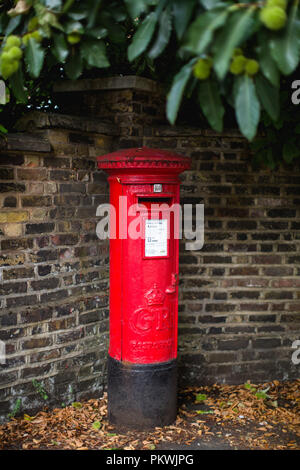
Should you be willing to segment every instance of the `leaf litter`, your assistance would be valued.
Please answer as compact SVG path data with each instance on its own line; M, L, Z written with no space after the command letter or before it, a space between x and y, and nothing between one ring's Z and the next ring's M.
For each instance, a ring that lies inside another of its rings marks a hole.
M108 423L107 416L107 394L100 399L92 399L80 402L75 402L62 408L45 409L32 416L25 414L20 417L14 417L8 422L0 427L0 449L70 449L83 450L96 449L109 450L113 449L136 450L141 449L146 450L163 449L166 442L190 446L199 441L211 443L216 439L221 439L233 448L254 449L300 449L300 380L281 382L275 380L264 384L254 384L249 382L241 385L217 385L186 388L180 392L178 416L175 423L169 426L159 427L147 432L121 431Z

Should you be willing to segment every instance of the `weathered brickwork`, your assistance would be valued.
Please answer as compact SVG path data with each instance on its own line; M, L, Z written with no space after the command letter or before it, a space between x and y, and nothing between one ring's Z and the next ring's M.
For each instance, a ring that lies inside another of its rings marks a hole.
M0 414L2 418L12 411L18 399L22 399L22 409L32 410L43 406L77 400L94 392L101 394L105 381L105 362L108 334L108 244L96 238L96 207L108 197L106 178L96 167L95 156L111 151L114 135L93 133L83 132L79 129L50 129L44 128L39 130L31 151L15 150L2 150L0 156L0 324L0 340L6 343L6 363L0 366ZM34 378L46 391L49 398L45 401L34 386ZM18 144L12 143L15 148L25 147L26 135L19 134ZM46 141L49 148L43 150Z
M261 381L276 379L291 379L299 376L299 365L292 364L293 342L300 339L300 169L294 165L274 171L253 169L248 145L236 130L219 135L211 131L185 126L169 127L164 119L164 106L158 87L153 82L135 77L117 79L77 82L55 88L61 95L60 115L31 113L20 121L16 130L28 132L11 135L0 150L0 340L6 343L6 364L0 364L0 415L3 420L21 398L23 411L70 402L84 397L101 395L106 382L105 370L108 341L108 244L96 238L96 207L102 202L108 202L108 187L105 175L96 169L96 156L121 148L144 146L172 150L192 157L192 169L182 175L181 199L183 203L205 204L205 244L200 251L186 251L183 239L180 252L179 325L180 384L203 384L217 382L242 383L246 380ZM49 398L45 401L34 385L34 379L43 386Z
M60 107L62 111L78 116L81 113L88 115L97 117L102 120L104 119L118 126L120 134L117 148L122 148L139 147L143 145L144 131L147 125L151 126L165 124L165 106L161 86L151 80L139 77L128 76L126 77L115 77L102 79L88 80L80 80L77 84L69 83L56 86L55 90L59 92Z

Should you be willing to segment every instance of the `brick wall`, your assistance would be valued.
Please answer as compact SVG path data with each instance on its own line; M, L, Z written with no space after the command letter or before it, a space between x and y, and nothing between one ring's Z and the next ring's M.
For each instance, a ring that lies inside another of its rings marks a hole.
M22 399L22 410L33 410L43 406L78 400L94 391L101 394L105 380L105 363L108 335L108 244L96 238L96 207L108 197L106 178L96 167L96 156L111 151L114 136L117 132L113 126L86 121L77 121L67 116L55 116L32 113L19 123L19 127L30 127L35 133L10 135L7 144L0 154L0 320L0 340L6 343L6 363L0 366L0 415L2 419L13 409L18 399ZM34 386L34 378L47 392L48 398L46 402Z
M0 415L4 420L19 398L23 402L22 409L29 411L46 405L59 405L90 396L100 396L106 383L105 371L108 340L108 244L97 239L95 232L97 204L108 200L108 188L104 174L96 170L95 156L117 149L144 145L155 148L170 149L192 157L192 169L182 175L181 202L205 204L205 244L201 251L186 251L182 240L180 259L179 340L180 384L200 384L216 382L241 383L248 379L259 382L274 379L291 379L299 376L299 367L291 363L293 341L299 339L300 315L300 224L299 219L300 185L300 169L294 165L274 171L253 169L247 144L237 131L229 131L219 135L211 131L187 126L169 127L164 120L164 106L158 86L149 80L134 77L110 80L83 81L57 85L56 90L61 98L60 115L31 113L21 120L17 127L23 134L11 135L0 150L0 297L0 339L7 345L7 363L0 366ZM49 398L45 402L33 385L34 379L44 386Z

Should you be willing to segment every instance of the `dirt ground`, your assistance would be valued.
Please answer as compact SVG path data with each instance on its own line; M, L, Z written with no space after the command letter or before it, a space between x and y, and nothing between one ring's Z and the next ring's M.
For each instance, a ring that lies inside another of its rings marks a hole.
M240 386L218 385L207 387L188 388L179 393L179 407L177 420L174 424L146 432L119 431L107 422L107 397L72 403L66 407L40 411L34 416L25 415L12 419L0 427L0 450L22 449L26 450L41 449L112 450L116 449L133 450L218 450L230 449L253 450L300 450L300 379L292 382L283 382L275 381L263 384L252 384L248 382Z

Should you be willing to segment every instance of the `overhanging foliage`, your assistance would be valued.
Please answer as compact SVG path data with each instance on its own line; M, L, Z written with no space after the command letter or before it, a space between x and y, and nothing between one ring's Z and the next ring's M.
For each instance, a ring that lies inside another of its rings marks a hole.
M170 123L175 123L184 95L194 97L201 111L212 128L221 133L226 109L233 108L239 128L244 136L251 141L256 137L259 124L263 123L267 136L256 143L257 156L273 167L282 156L289 163L300 155L296 109L291 112L290 99L281 90L284 78L296 72L300 58L300 35L299 0L268 0L255 2L247 1L239 2L223 0L58 0L19 0L4 2L0 16L0 29L2 36L2 44L0 52L0 72L15 100L20 103L26 103L42 76L49 73L52 78L60 76L75 80L96 68L107 72L122 70L122 64L131 62L133 71L139 73L148 70L170 83L166 111Z

